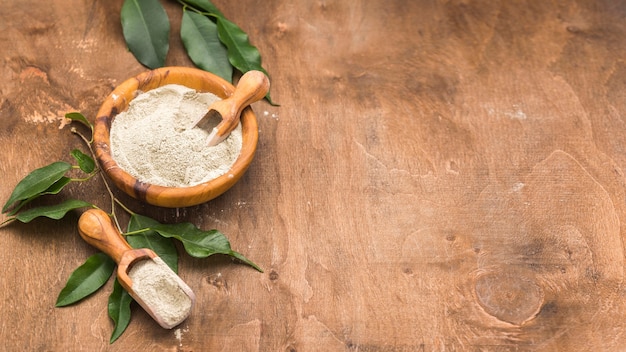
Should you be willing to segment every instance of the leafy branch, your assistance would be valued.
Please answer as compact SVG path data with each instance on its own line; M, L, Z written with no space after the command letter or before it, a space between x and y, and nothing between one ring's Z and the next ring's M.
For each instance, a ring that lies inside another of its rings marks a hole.
M64 218L70 211L85 208L99 208L94 204L83 200L67 199L52 205L33 205L36 200L42 197L58 195L68 184L75 182L89 182L96 174L100 175L111 199L111 217L132 248L150 248L169 265L177 273L178 254L174 240L179 241L189 256L203 258L216 254L228 255L261 272L261 268L241 254L233 250L224 234L216 230L203 231L191 223L162 224L151 218L133 212L115 197L106 179L95 161L95 155L92 147L93 137L88 138L72 127L72 132L80 137L89 150L89 155L75 148L70 153L76 164L61 161L57 161L32 171L18 183L2 208L2 212L7 218L0 226L15 222L27 223L39 217L46 217L57 220ZM88 258L83 264L73 271L57 299L56 306L61 307L77 303L102 288L115 271L115 262L103 253L96 253ZM115 325L110 341L112 343L123 333L130 322L132 297L124 290L116 279L108 303L108 312ZM116 204L130 216L126 231L122 231L116 213ZM88 127L93 135L93 126L81 113L68 113L65 117L78 122ZM81 172L83 177L73 177L75 172Z
M263 71L267 76L267 72L262 66L260 51L250 43L248 35L237 25L225 17L218 8L208 0L176 0L183 8L180 32L182 42L189 57L198 68L211 72L230 82L233 80L233 68L243 73L253 70ZM140 63L152 69L164 66L169 47L170 22L167 14L159 0L125 0L121 10L121 19L124 37L129 49ZM266 98L270 104L274 104L268 91Z

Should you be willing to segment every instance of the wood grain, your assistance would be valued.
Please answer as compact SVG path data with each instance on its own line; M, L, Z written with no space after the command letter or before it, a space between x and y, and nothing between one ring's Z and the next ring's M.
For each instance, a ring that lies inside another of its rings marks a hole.
M626 349L626 296L624 288L624 244L626 141L626 7L623 2L606 0L492 1L483 0L417 1L390 0L233 2L214 0L215 4L247 33L260 50L272 82L272 96L279 108L262 101L252 105L259 119L259 142L255 159L243 178L231 190L210 202L190 208L164 209L146 205L117 193L133 210L164 222L191 221L206 229L217 228L229 237L233 248L262 266L263 274L219 256L206 259L180 258L180 274L198 296L192 316L176 331L163 330L136 306L128 331L113 346L107 343L113 326L105 311L110 285L80 304L62 309L54 308L55 299L71 272L95 251L78 237L76 213L61 222L43 220L1 227L0 261L5 265L0 281L0 345L3 350L210 351L617 351ZM78 110L93 120L100 103L116 85L144 70L126 49L118 22L122 1L4 1L0 15L0 78L0 146L0 199L7 199L14 185L29 171L57 159L70 160L67 152L81 144L61 119L65 112ZM163 1L172 19L171 48L166 65L192 66L179 40L180 8L176 2ZM97 181L71 187L62 197L84 198L106 208L109 204L104 187Z

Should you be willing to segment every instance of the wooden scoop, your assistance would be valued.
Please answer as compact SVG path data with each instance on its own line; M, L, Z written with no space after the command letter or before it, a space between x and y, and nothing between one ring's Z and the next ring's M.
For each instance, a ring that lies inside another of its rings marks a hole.
M80 218L78 224L79 233L86 242L101 250L112 258L118 264L117 275L118 280L122 286L153 318L163 328L170 329L184 321L189 315L196 296L183 280L175 273L150 249L133 249L114 226L108 214L98 209L90 209L83 213ZM165 278L156 285L146 285L150 287L141 287L140 283L134 284L129 275L134 266L141 263L141 268L148 264L158 271L152 277ZM145 263L145 261L152 261L155 263ZM175 314L170 314L172 310L176 311ZM146 295L145 291L152 291ZM172 291L176 294L168 294ZM174 303L177 307L171 307Z
M208 112L193 123L190 128L197 126L206 130L211 130L208 140L208 145L213 146L221 142L237 127L242 110L249 105L264 98L269 90L270 83L266 75L260 71L252 70L245 73L240 79L233 94L228 98L214 102L209 108Z

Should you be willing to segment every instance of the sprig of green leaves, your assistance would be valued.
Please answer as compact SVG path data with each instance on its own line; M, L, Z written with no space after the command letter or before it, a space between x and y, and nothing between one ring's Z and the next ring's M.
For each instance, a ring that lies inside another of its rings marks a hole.
M176 224L158 224L150 228L161 236L168 238L173 238L179 240L183 245L185 250L190 256L198 258L205 258L214 254L222 254L231 256L254 268L260 272L263 272L262 269L239 253L232 250L229 242L225 236L220 232L216 230L205 231L198 228L192 223L180 223Z
M2 213L9 217L3 224L13 221L27 223L39 217L46 217L59 220L72 210L91 207L96 208L94 204L82 200L70 199L63 200L56 204L26 207L32 202L42 196L59 194L69 183L87 181L100 171L95 162L91 145L93 138L88 139L73 129L89 147L90 155L74 148L70 153L77 165L61 161L57 161L32 171L19 182L2 209ZM261 268L241 254L231 249L230 243L224 234L216 230L203 231L191 223L163 224L149 217L134 213L124 206L111 194L114 203L120 204L131 216L124 234L127 241L133 248L148 248L152 250L167 263L174 272L178 272L178 252L174 241L180 241L188 254L194 257L203 258L216 254L223 254L235 258L261 272ZM115 270L115 262L103 253L96 253L88 258L85 262L72 272L65 286L60 292L56 304L57 308L77 303L102 288L113 274ZM110 339L111 344L122 335L130 322L131 314L130 306L133 300L115 279L108 303L108 312L115 325ZM93 126L81 113L68 113L66 117L87 126L93 134ZM71 177L72 170L79 170L86 175L81 178ZM115 211L110 215L115 218Z
M57 193L69 182L69 178L64 178L64 174L72 168L72 165L66 162L58 161L37 169L33 171L18 183L7 201L2 208L2 213L7 213L10 215L14 215L26 204L44 194Z
M177 0L183 7L180 35L186 51L193 63L199 68L216 74L230 82L233 80L233 67L243 74L251 70L258 70L268 74L262 65L262 60L259 50L250 43L248 35L235 23L227 19L219 9L208 0ZM121 19L124 37L129 49L140 63L152 69L164 66L169 46L170 23L167 14L159 0L125 0L121 10ZM275 105L268 91L266 98L270 104Z
M25 210L25 206L41 196L58 194L62 190L72 181L80 181L66 176L74 166L66 162L58 161L39 168L31 172L17 184L9 198L2 208L2 213L9 216L3 223L3 224L16 220L25 223L27 223L38 217L46 217L57 220L62 218L71 210L94 206L92 204L81 200L68 199L58 204L52 205L31 207ZM94 164L92 158L90 162L86 160L79 161L79 166L75 166L83 170L91 170L90 173L95 171L90 165ZM76 149L72 154L82 158L86 155Z

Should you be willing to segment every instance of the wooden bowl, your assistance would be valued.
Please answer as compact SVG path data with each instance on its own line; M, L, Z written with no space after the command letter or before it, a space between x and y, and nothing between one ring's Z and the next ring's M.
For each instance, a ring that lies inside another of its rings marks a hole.
M94 136L94 148L97 160L104 171L117 187L132 197L153 205L172 208L197 205L208 201L222 194L235 184L243 175L253 159L256 150L258 139L258 127L256 117L251 108L245 108L241 115L242 133L242 148L240 154L228 172L223 175L204 183L195 186L185 187L167 187L145 183L137 179L119 167L111 155L110 146L110 127L117 114L126 110L131 100L141 93L168 84L178 84L186 86L200 92L210 92L223 99L233 94L235 88L232 84L213 74L198 69L182 67L165 67L143 73L120 84L106 99L98 112L95 123Z

